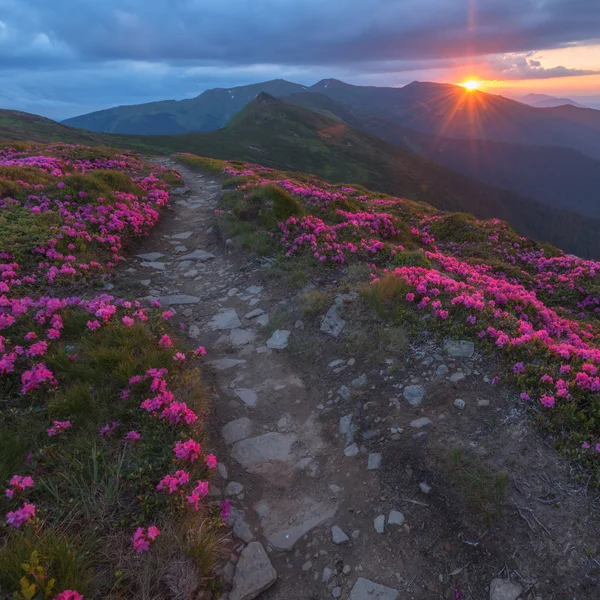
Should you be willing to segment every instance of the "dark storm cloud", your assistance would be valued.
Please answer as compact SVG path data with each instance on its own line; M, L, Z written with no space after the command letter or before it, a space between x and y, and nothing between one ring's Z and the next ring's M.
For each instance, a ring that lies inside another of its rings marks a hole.
M417 69L424 63L434 68L465 57L515 53L593 42L600 40L600 0L75 0L0 0L0 103L8 96L1 83L5 82L18 97L19 86L26 91L39 82L49 86L48 99L56 93L58 103L90 105L83 87L91 84L96 105L128 102L133 97L175 97L197 92L199 86L217 81L229 71L228 85L260 80L274 74L309 82L322 76L368 76L368 74ZM534 76L561 75L561 71L525 63ZM60 94L61 84L74 90L72 94ZM33 97L44 93L38 87ZM191 67L203 69L195 74Z

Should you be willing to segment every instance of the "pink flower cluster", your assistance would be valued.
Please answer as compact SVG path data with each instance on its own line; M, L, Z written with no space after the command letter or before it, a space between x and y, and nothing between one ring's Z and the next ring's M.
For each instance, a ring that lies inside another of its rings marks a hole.
M160 534L159 529L153 525L146 529L141 527L137 529L132 538L132 542L135 552L140 553L149 550L150 542L154 541Z

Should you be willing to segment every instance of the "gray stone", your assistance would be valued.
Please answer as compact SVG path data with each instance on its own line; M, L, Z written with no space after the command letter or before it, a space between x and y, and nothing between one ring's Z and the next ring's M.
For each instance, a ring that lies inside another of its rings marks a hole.
M232 507L231 510L231 514L229 519L229 523L232 527L233 533L235 537L247 543L251 542L255 537L249 524L245 522L244 518L245 512Z
M454 406L460 410L462 410L464 409L466 405L464 400L460 399L455 399L454 402Z
M342 530L339 526L335 526L331 528L332 541L334 544L339 545L344 544L350 541L349 538Z
M477 401L477 406L481 408L490 406L490 400L480 399Z
M228 483L225 489L225 496L236 496L243 492L244 486L236 481L232 481Z
M245 314L244 318L250 320L254 318L258 317L266 313L265 312L265 311L259 308L257 308Z
M145 261L150 262L154 262L161 258L165 256L163 253L157 252L152 252L148 253L135 255L139 258Z
M325 567L321 578L321 582L327 584L333 576L334 572L333 569L329 568L330 567Z
M232 449L231 455L236 460L247 470L252 470L257 467L266 462L291 462L294 458L292 449L297 440L296 436L290 434L286 435L276 432L270 432L254 438L249 438L236 442Z
M222 479L227 480L228 478L228 473L227 468L225 464L221 462L218 462L217 468L219 473L222 478Z
M255 406L258 398L257 394L254 390L250 389L242 388L238 388L234 390L235 395L247 406L251 407Z
M191 189L189 187L185 186L180 186L182 187L171 188L169 191L170 196L183 196L188 194L191 193Z
M429 418L425 417L421 417L411 422L410 425L413 428L418 429L426 426L432 424L432 422Z
M400 526L404 523L405 519L404 515L400 512L401 511L391 510L388 517L388 525L396 525Z
M312 561L309 560L302 565L302 571L308 571L312 568L313 564Z
M197 304L200 302L200 298L196 296L184 294L173 294L175 295L160 296L159 300L162 306Z
M444 346L446 353L450 356L454 358L471 358L474 353L474 343L471 341L450 339L445 341Z
M255 339L256 335L252 331L241 329L233 329L230 334L230 342L233 346L237 347L246 345L250 343Z
M321 331L337 339L341 333L345 325L345 320L339 316L336 305L332 305L329 309L324 318L320 328Z
M522 589L520 585L505 579L500 579L499 578L492 580L490 586L490 591L489 600L515 600L522 593Z
M352 423L353 415L351 414L342 416L339 420L339 432L343 435L347 435L351 432L352 428Z
M343 385L339 388L338 392L339 394L344 400L349 401L351 398L351 392L348 387Z
M183 252L187 251L187 250L186 246L182 245L177 245L179 246L175 246L174 250L177 252Z
M449 371L448 365L442 364L437 367L436 372L436 376L442 376L446 375Z
M201 338L202 332L199 326L198 326L194 324L189 326L188 332L188 336L193 339L197 340Z
M354 443L349 446L347 446L344 450L344 455L347 457L353 457L358 455L359 453L359 449L356 443Z
M343 359L336 359L328 364L328 368L333 368L341 366L346 364L346 361Z
M349 600L398 600L399 595L399 591L373 582L362 577L357 580L350 593Z
M465 379L465 374L462 372L457 372L452 374L449 378L451 382L457 382L461 381Z
M272 349L281 350L287 348L291 332L286 330L276 330L266 344L268 348Z
M226 444L230 445L245 439L252 433L252 423L250 419L246 417L241 418L227 423L222 429L222 436Z
M182 232L171 236L171 239L178 240L185 240L192 236L194 232L190 231L185 231L187 232Z
M381 462L382 458L382 455L378 453L371 453L368 457L368 462L367 469L370 470L378 470L380 467Z
M246 364L246 361L239 359L224 358L211 361L209 363L210 366L219 371L225 370Z
M342 593L342 588L338 586L337 586L333 588L331 592L333 598L340 598Z
M167 266L166 263L152 262L143 262L139 265L146 268L152 268L158 270L165 270L166 266Z
M192 278L196 277L199 273L200 272L196 269L191 269L187 271L186 271L183 276L187 278Z
M241 322L234 308L221 311L214 316L208 324L208 326L213 330L219 330L236 329L241 327Z
M406 387L403 393L404 397L408 402L412 406L417 407L421 405L423 401L425 390L424 386L420 385L411 385Z
M149 287L151 285L152 281L149 279L145 279L147 280L140 280L140 284L146 286L144 287Z
M349 575L352 569L350 565L345 565L343 568L342 573L345 575Z
M377 533L381 534L384 533L385 525L385 516L383 515L378 515L374 520L374 527Z
M256 318L255 322L264 327L269 324L269 315L265 313L257 318Z
M264 287L260 286L253 285L246 288L246 291L251 294L258 294L262 292L263 288Z
M180 260L194 260L202 262L215 258L215 255L209 252L202 250L198 249L188 254L181 257L180 256Z
M242 552L240 558L237 564L236 571L233 582L233 586L230 596L230 600L252 600L264 591L271 587L277 579L277 574L270 561L262 545L258 542L251 542Z
M362 375L352 381L351 384L354 388L360 388L366 386L368 382L367 376L366 374L362 374Z
M432 489L430 485L429 485L425 482L421 482L419 485L421 492L425 493L423 494L428 494L430 493Z

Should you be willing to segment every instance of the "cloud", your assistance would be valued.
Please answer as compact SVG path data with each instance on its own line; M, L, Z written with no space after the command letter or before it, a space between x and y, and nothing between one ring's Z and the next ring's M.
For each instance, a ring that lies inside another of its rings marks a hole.
M600 74L600 70L592 70L568 68L563 66L558 66L547 68L543 67L541 62L526 55L514 56L501 57L492 68L495 72L493 78L504 80L531 79L546 79L562 77L593 75Z
M204 85L248 83L272 73L307 84L331 75L357 82L399 83L398 73L441 69L470 61L485 63L490 56L526 56L532 51L600 41L600 3L596 0L409 0L183 0L16 0L0 0L0 83L10 78L12 90L17 84L36 96L47 94L86 111L87 107L125 103L134 98L158 99L198 93ZM530 56L527 62L499 64L498 70L506 72L505 79L528 76L539 78L581 74L563 67L545 68ZM0 85L0 103L8 96Z

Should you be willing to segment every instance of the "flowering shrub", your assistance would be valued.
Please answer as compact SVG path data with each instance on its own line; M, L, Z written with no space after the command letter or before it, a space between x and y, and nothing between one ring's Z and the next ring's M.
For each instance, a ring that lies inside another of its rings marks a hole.
M140 303L102 294L91 296L85 282L111 276L129 239L149 233L169 199L168 188L179 176L125 152L64 145L20 145L14 148L0 146L0 403L0 479L6 487L1 509L5 525L0 531L0 589L19 590L19 566L27 561L33 549L53 583L44 596L63 600L108 595L117 582L96 577L99 572L119 572L119 563L106 564L119 528L128 542L136 553L151 551L160 530L151 521L198 519L197 510L207 519L206 535L216 536L222 520L217 506L212 511L194 485L184 489L188 480L206 479L211 466L200 459L201 450L180 440L202 437L203 411L198 370L191 364L203 355L203 347L188 358L165 328L173 312L144 308ZM170 474L176 440L189 446L189 468ZM31 580L19 593L26 595L42 587ZM186 497L193 488L199 502L190 508ZM185 403L178 400L179 388L188 386ZM123 590L123 598L137 595L134 588Z
M210 161L210 167L232 177L228 182L229 190L218 213L222 220L235 222L252 220L256 229L266 228L273 243L272 250L288 257L304 254L322 265L340 265L362 261L371 271L370 296L381 309L382 300L390 304L390 314L417 321L419 313L429 312L433 317L431 329L439 333L470 338L498 352L506 364L505 375L492 381L514 383L521 398L551 430L562 449L600 471L600 456L595 449L600 442L600 327L600 262L584 260L519 236L500 220L480 221L464 213L444 214L425 204L361 191L349 186L333 185L308 176L293 175L249 164ZM291 196L289 202L297 202L300 209L279 219L273 227L263 213L269 208L261 204L259 213L252 214L252 202L274 186ZM181 154L179 159L192 166L202 166L206 159Z

